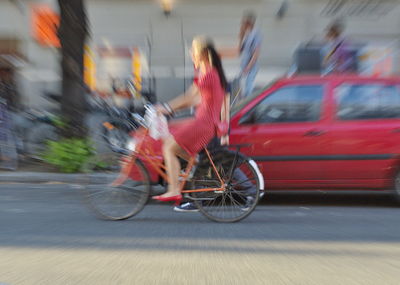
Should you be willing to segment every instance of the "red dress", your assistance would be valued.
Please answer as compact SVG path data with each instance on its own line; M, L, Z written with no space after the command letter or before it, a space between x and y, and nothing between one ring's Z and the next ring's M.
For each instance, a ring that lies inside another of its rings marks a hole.
M180 146L191 155L194 155L201 151L216 135L216 127L220 119L222 104L225 93L221 85L218 73L214 68L212 68L198 78L197 86L201 95L201 102L196 108L195 117L186 122L175 129L172 129L171 132L179 146Z

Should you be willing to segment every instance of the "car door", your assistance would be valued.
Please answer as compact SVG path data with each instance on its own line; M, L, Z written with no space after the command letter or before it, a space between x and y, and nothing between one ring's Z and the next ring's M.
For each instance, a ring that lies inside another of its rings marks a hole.
M266 188L271 189L306 189L319 187L321 175L321 165L318 157L321 153L321 144L324 134L324 118L323 113L325 85L321 82L302 84L285 84L272 88L257 98L232 119L231 142L244 144L248 143L252 146L241 150L255 159L258 163L266 181Z
M341 81L333 88L332 99L332 123L328 126L326 135L327 143L323 145L323 151L329 160L325 165L326 170L323 177L326 181L326 187L351 189L355 188L370 189L381 188L390 186L395 164L395 158L399 153L400 131L400 93L399 86L388 80L362 80L356 81Z

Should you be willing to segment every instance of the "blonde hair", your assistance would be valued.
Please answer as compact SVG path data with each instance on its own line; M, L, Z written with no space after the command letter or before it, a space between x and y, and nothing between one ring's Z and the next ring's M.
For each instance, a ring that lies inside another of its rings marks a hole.
M203 50L205 49L207 45L210 40L205 36L200 35L202 36L197 36L193 38L193 43L195 43L199 49L199 50Z
M207 54L210 65L213 65L212 58L210 54L207 49L208 46L213 46L213 43L211 39L205 36L195 36L193 40L193 44L197 47L200 53L202 53L207 50Z
M221 85L225 90L227 87L227 82L226 78L221 61L220 57L214 46L213 42L210 38L203 36L196 36L193 40L193 45L197 47L200 53L206 52L207 54L208 60L210 65L217 70L219 77Z

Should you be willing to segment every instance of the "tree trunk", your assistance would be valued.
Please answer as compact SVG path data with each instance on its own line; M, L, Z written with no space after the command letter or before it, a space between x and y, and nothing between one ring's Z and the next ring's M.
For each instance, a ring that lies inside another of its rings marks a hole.
M66 125L61 131L62 136L68 138L83 138L86 136L85 117L86 104L85 95L85 90L83 80L83 60L85 39L88 33L87 26L87 20L83 0L58 0L60 11L60 25L58 31L61 47L62 90L61 108L62 112L62 118Z

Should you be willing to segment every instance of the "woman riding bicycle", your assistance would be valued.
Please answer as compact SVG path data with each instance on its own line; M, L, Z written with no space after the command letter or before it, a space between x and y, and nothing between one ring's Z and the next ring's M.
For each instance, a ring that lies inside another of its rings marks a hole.
M193 40L191 54L194 65L200 72L198 81L192 85L186 93L170 102L157 107L157 111L162 114L172 114L176 111L187 108L196 107L196 112L194 118L187 122L178 129L174 130L170 136L163 141L163 153L167 172L170 183L167 192L162 195L153 197L153 199L166 202L171 201L179 202L182 198L179 185L179 174L181 167L178 157L188 160L204 148L217 134L217 127L221 120L221 111L224 100L227 83L220 59L211 41L201 37L197 37Z
M229 98L225 91L227 85L220 59L212 43L202 38L197 38L193 41L192 54L193 62L200 72L197 82L182 96L156 108L159 114L172 114L179 109L196 107L195 117L173 125L169 133L162 135L164 163L160 160L160 142L152 134L162 133L157 123L152 130L152 121L148 122L134 134L129 147L130 153L122 156L119 170L89 177L88 185L85 189L85 200L99 217L114 220L128 219L141 211L147 203L151 192L151 184L155 182L168 182L168 189L164 195L152 197L160 201L175 201L177 205L182 199L182 194L195 205L204 216L215 222L237 222L247 217L254 211L259 198L260 190L264 189L264 181L255 162L240 152L240 148L248 145L235 145L230 148L209 149L208 144L215 136L220 137L223 145L228 142ZM179 157L189 162L182 173ZM155 114L149 106L149 120Z

